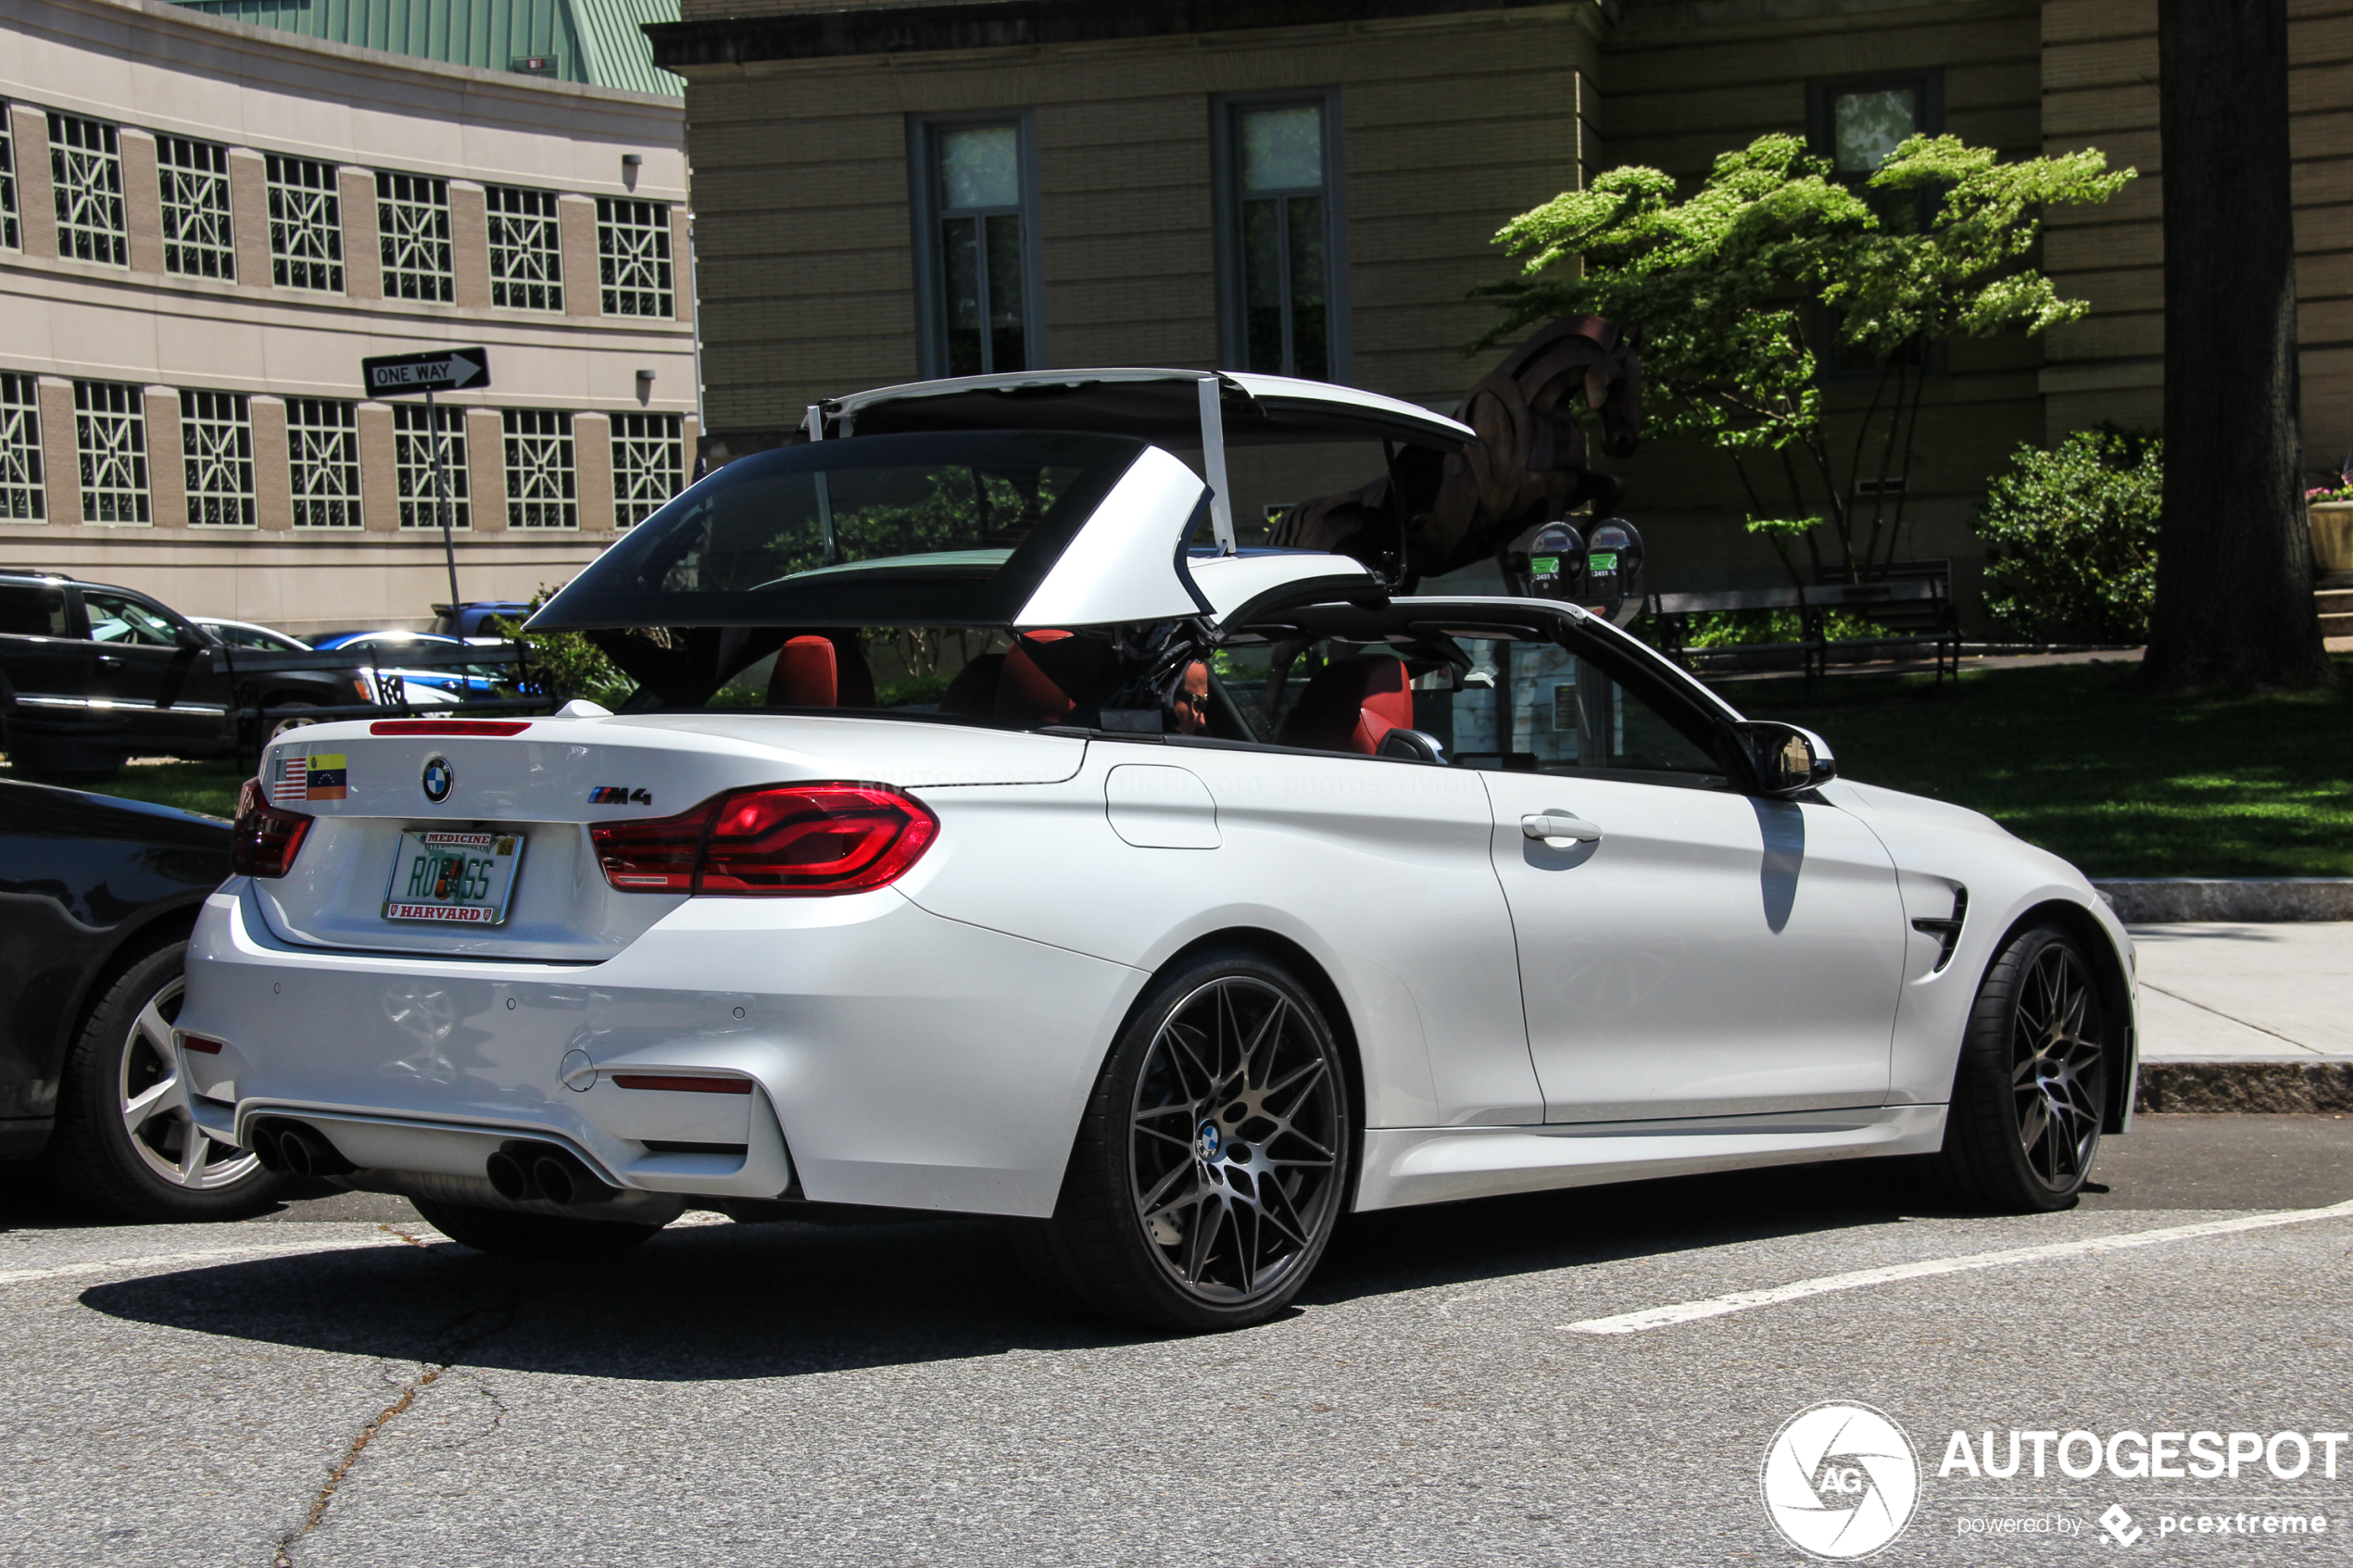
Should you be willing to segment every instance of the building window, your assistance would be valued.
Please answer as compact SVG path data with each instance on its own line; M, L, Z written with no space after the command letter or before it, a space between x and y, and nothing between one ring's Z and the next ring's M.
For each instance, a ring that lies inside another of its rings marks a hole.
M598 236L603 315L668 319L674 314L670 220L667 207L658 204L600 197L598 202Z
M47 117L59 253L65 257L127 267L127 233L122 191L122 176L116 128L104 122L52 112Z
M510 529L577 528L576 474L571 414L558 411L505 409L504 415L505 471Z
M142 388L131 384L95 382L74 383L77 450L83 521L93 523L145 523L149 521L147 458Z
M356 528L362 525L356 404L343 400L296 398L286 401L290 485L293 501L293 522L296 528Z
M16 180L13 132L13 118L6 102L0 100L0 247L17 249L21 247Z
M429 431L425 406L405 402L393 405L399 527L438 529L441 524L434 486L434 466L435 440ZM432 411L437 431L443 488L453 530L467 530L471 522L464 408L435 405Z
M183 391L181 395L181 425L185 463L187 517L190 526L253 526L255 519L255 487L250 421L246 396L235 395Z
M498 308L558 311L563 310L560 239L557 194L549 192L495 186L486 189L492 306Z
M922 305L920 345L925 375L994 374L1028 369L1043 363L1034 145L1030 121L1025 117L1012 121L968 122L917 119L912 124L918 282Z
M176 274L234 282L235 269L227 149L222 145L169 135L157 136L161 219L167 271Z
M1899 144L1914 135L1943 132L1943 74L1934 70L1889 76L1817 80L1807 84L1808 140L1812 152L1831 161L1834 178L1853 188L1873 209L1884 230L1900 232L1922 232L1933 220L1938 198L1931 190L1910 194L1869 190L1863 185ZM1811 312L1818 369L1829 377L1875 377L1885 370L1890 360L1838 340L1841 311L1818 302ZM1901 361L1933 371L1942 369L1938 345L1915 344L1898 355Z
M644 521L684 487L683 425L679 415L649 414L618 414L611 416L611 462L613 478L615 527L625 529Z
M1321 380L1341 380L1347 369L1336 94L1324 94L1302 100L1222 100L1215 121L1223 351L1228 364L1251 370Z
M265 160L273 281L279 286L340 293L345 289L340 205L335 166L325 162L271 155Z
M46 519L36 378L31 375L0 374L0 521L41 521Z
M385 297L447 303L454 301L454 272L451 245L451 226L447 181L434 178L380 172L376 174L378 223L384 291Z

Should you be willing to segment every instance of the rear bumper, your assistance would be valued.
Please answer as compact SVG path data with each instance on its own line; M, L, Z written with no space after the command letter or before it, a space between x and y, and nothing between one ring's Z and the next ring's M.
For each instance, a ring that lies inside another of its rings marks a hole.
M819 1201L1016 1215L1051 1213L1083 1104L1117 1023L1146 978L1139 971L927 914L891 890L825 899L695 899L683 904L610 960L586 965L425 958L294 946L271 934L239 879L208 898L191 940L181 1030L224 1042L220 1054L182 1053L201 1121L235 1137L267 1116L309 1123L357 1165L398 1175L480 1177L486 1155L507 1137L556 1141L623 1190L719 1198L799 1196ZM644 1074L749 1082L749 1094L623 1087L615 1078Z

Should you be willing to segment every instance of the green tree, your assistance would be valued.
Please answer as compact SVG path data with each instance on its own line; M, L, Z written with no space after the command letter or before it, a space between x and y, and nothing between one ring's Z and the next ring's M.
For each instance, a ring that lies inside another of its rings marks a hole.
M2077 637L2119 645L2145 640L2154 596L2164 479L2162 444L2153 433L2104 427L2073 433L2049 452L2021 445L2008 470L1994 479L1972 525L1990 546L1985 607L1994 621L2024 637Z
M1897 146L1864 182L1849 184L1794 135L1772 134L1719 157L1701 186L1680 200L1671 176L1639 165L1618 168L1516 219L1496 236L1523 270L1479 292L1500 301L1504 319L1475 346L1484 348L1556 316L1600 315L1639 333L1651 436L1695 435L1730 456L1748 496L1751 523L1798 577L1793 546L1802 545L1817 575L1852 576L1897 551L1903 495L1856 500L1857 479L1902 475L1908 467L1922 400L1924 345L2014 330L2036 332L2083 315L2085 302L2063 299L2029 261L2047 207L2104 202L2134 173L2109 169L2098 150L2006 163L1951 136L1915 136ZM1833 440L1818 370L1836 344L1877 363L1876 383L1850 440Z

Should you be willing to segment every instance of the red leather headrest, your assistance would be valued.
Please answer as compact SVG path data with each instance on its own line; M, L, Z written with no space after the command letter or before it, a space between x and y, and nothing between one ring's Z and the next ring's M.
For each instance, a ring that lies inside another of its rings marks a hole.
M994 695L994 717L1000 721L1031 727L1065 721L1081 709L1093 707L1111 695L1118 680L1117 658L1106 643L1057 629L1018 634L1005 656Z
M849 633L794 635L779 649L766 696L766 705L788 707L872 707L875 699L875 684L862 653Z
M1413 728L1413 698L1404 662L1392 658L1360 656L1333 661L1312 678L1280 728L1278 745L1373 755L1390 728Z

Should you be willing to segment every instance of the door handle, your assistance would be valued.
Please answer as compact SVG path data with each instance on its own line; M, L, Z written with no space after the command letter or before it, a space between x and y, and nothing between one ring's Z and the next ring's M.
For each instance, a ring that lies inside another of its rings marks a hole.
M95 661L100 669L118 670L123 667L124 661L120 657L101 654Z
M1521 821L1523 834L1526 838L1544 841L1550 847L1562 847L1570 843L1597 843L1604 836L1600 827L1571 813L1554 810L1524 815Z

